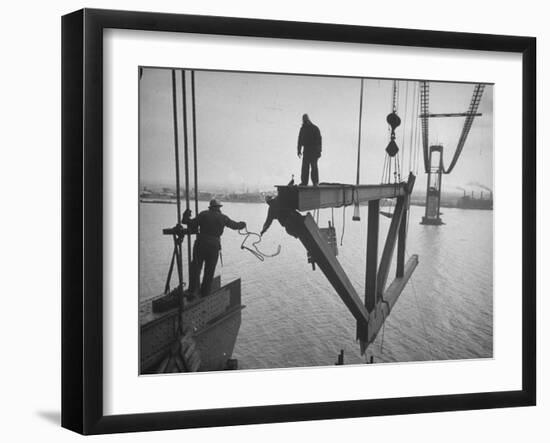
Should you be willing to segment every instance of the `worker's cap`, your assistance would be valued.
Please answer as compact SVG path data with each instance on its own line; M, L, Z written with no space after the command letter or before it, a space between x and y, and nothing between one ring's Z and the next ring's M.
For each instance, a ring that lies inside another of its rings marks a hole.
M211 199L213 200L210 200L209 208L220 207L224 206L223 205L215 199Z

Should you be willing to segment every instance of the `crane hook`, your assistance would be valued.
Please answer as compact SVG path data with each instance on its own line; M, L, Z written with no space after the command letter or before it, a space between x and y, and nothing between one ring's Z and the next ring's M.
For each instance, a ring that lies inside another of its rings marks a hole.
M390 157L394 157L397 153L399 149L395 141L395 130L401 123L401 119L394 110L387 116L386 120L391 128L391 139L389 143L386 148L386 151Z

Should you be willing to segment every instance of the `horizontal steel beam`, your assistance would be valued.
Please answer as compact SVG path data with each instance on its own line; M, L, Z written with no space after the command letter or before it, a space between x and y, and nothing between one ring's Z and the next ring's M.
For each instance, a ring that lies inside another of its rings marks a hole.
M277 186L278 194L279 199L283 207L300 211L305 211L326 208L332 208L350 205L357 201L360 203L388 198L395 198L400 196L404 196L407 192L407 184L403 181L402 183L377 185L359 185L359 186L344 184L321 184L318 186Z

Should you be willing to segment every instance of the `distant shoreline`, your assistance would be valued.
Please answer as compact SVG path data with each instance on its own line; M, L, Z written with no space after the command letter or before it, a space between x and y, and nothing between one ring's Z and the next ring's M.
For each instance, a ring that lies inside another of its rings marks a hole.
M153 204L176 204L176 199L152 199L140 198L140 203ZM445 204L442 203L441 207L462 209L467 210L475 209L480 210L494 210L491 208L461 208L455 205ZM223 200L223 202L232 203L254 203L252 204L264 203L260 201L234 200ZM420 202L411 202L410 204L413 206L425 207L425 204ZM199 201L207 201L209 200L199 199ZM383 206L392 206L390 205L380 205Z
M176 199L151 199L141 198L139 199L140 203L157 204L175 204L177 203ZM263 203L263 201L236 200L229 200L226 199L222 200L222 203L228 202L226 203ZM200 199L197 201L202 201L207 202L210 200L206 199ZM185 200L181 199L182 203Z

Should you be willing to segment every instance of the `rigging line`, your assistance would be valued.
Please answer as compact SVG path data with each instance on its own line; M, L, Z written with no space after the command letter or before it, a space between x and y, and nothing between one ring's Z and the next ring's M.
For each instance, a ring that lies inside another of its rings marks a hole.
M191 72L192 106L192 117L193 139L193 147L194 169L194 177L195 211L195 215L198 215L198 169L197 146L196 118L195 83L195 72L193 69Z
M185 176L185 185L186 209L189 210L189 164L188 147L188 143L187 114L186 85L185 70L181 70L182 92L182 105L183 113L182 111L183 120L184 154ZM187 246L188 268L188 272L189 280L191 277L191 236L188 236ZM195 214L196 217L198 214Z
M414 172L415 160L415 136L417 124L417 115L416 111L417 107L417 86L415 82L413 92L414 96L413 97L413 105L411 121L411 130L410 137L411 155L410 159L409 168L410 172Z
M414 158L414 167L415 175L419 174L418 173L418 165L419 143L419 127L421 123L418 118L420 111L420 84L416 82L417 89L415 94L416 96L416 109L414 133L414 151L415 149Z
M364 80L362 77L361 82L360 95L359 114L358 131L357 154L357 162L356 181L356 185L359 185L360 175L360 153L362 129L362 122L363 100L364 84Z
M416 81L413 85L413 93L411 111L411 117L409 137L409 166L408 171L411 172L413 171L413 153L414 155L413 146L413 136L414 130L416 126L416 117L415 113L416 109Z
M176 79L175 70L172 70L172 88L173 110L173 125L174 133L175 155L176 179L176 191L177 217L177 221L179 225L181 222L181 213L180 190L180 177L179 160L178 137L177 107L176 88Z
M408 98L409 80L404 83L406 84L405 91L405 102L404 113L403 117L402 142L401 146L402 146L403 157L402 162L404 166L406 158L405 153L405 136L407 123L408 107Z
M393 112L397 112L398 104L398 99L399 85L397 80L394 80L393 83L392 111Z
M401 168L399 156L399 152L395 157L395 175L394 179L395 183L396 184L401 181Z
M416 119L415 136L415 151L416 149L415 158L415 175L419 175L418 174L420 168L419 163L420 150L421 140L421 123L418 118ZM417 117L419 116L420 112L420 98L419 96L420 92L418 89L417 112ZM420 89L420 83L417 88Z
M418 105L418 83L415 81L414 86L413 95L414 93L412 116L412 124L411 129L410 140L412 152L410 160L410 171L414 173L415 169L416 151L416 135L418 124L418 115L417 111Z
M166 280L164 294L168 294L170 291L170 283L175 261L175 259L177 252L177 248L175 245L174 248L171 254L171 258L170 262L169 269Z
M386 157L387 161L385 164L384 176L384 180L383 183L387 183L387 184L391 183L391 176L392 162L393 158L389 156L390 155L386 153Z
M277 256L281 251L281 247L279 244L276 252L272 254L267 254L263 252L259 249L257 245L261 242L261 235L257 233L249 231L244 227L244 233L242 229L238 231L239 235L245 236L241 244L241 249L249 250L253 255L261 261L263 261L267 258L271 258ZM246 242L251 235L257 237L257 240L253 241L252 244L253 249L245 245Z
M412 135L414 127L414 89L415 85L413 82L412 88L411 109L411 116L409 126L409 151L408 166L407 170L410 172L412 171L411 167L412 155ZM405 161L403 161L403 165L405 165Z
M177 105L176 86L176 74L175 70L172 70L172 84L173 118L174 140L175 153L176 183L176 188L177 220L179 225L181 222L181 213L180 190L180 179L179 156L178 131ZM183 274L182 265L181 248L179 248L174 237L174 243L177 250L176 255L176 262L178 277L178 286L183 289Z
M346 207L344 204L343 209L343 219L342 230L340 246L344 245L343 244L343 241L345 229L345 217Z
M382 173L381 180L381 184L384 183L385 172L386 166L387 156L388 158L387 152L384 158L384 163Z
M390 98L390 105L389 107L390 111L389 110L390 114L393 110L394 96L394 83L392 83L392 88ZM393 82L395 82L394 80Z

